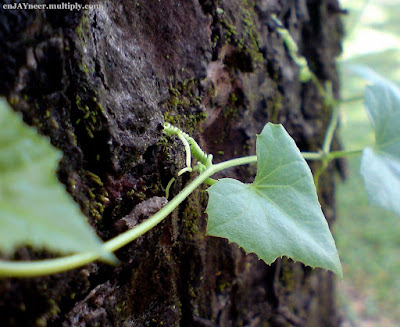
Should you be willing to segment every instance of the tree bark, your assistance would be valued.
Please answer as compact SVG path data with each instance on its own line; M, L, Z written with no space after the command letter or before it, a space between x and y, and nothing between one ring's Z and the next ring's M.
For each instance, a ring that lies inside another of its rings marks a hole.
M162 187L184 167L184 151L179 141L162 136L163 121L170 122L197 138L206 151L214 154L215 162L255 153L255 137L268 121L282 123L303 151L315 151L320 148L330 115L313 83L301 83L298 78L298 68L289 55L271 17L274 12L293 36L321 83L331 81L337 96L338 81L334 58L340 53L342 30L338 1L308 0L285 1L273 0L154 0L119 1L105 0L100 2L100 8L82 11L50 10L2 10L0 26L0 93L6 96L15 110L22 112L25 121L34 126L64 153L58 172L59 177L101 237L106 240L120 233L118 221L139 205L150 206L149 198L165 196ZM195 192L163 222L139 239L116 253L121 262L116 268L95 262L81 269L41 278L0 280L0 326L288 326L339 327L340 318L335 307L335 280L332 274L320 269L312 269L284 258L269 266L225 240L205 236L207 217L204 213L207 197L204 187ZM321 177L319 197L329 224L334 221L334 184L331 169ZM254 166L231 169L217 177L228 176L250 183L256 171ZM46 252L21 247L15 254L14 259L37 259L51 256ZM194 177L184 173L172 186L172 197ZM147 219L144 213L138 220Z

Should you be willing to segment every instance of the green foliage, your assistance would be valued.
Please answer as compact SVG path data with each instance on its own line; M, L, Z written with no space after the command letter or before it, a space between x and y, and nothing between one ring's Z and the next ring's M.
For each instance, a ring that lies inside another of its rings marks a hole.
M47 139L38 135L34 129L29 127L23 123L20 116L12 110L4 99L0 99L0 250L7 253L11 252L18 246L29 245L39 248L45 248L62 253L92 251L103 253L101 240L96 235L77 206L57 179L55 173L61 153L53 148Z
M186 172L200 172L198 176L157 213L132 229L107 242L102 246L81 218L79 211L57 181L54 174L58 156L45 141L21 123L4 104L1 112L4 137L0 141L0 163L2 182L0 190L0 247L5 251L10 251L20 244L29 244L62 252L77 251L81 254L42 263L25 264L0 262L0 274L12 276L32 276L63 271L91 262L99 257L89 251L115 251L147 232L164 219L202 183L210 184L209 194L207 234L224 238L237 243L248 252L253 252L270 265L278 257L286 256L310 266L328 269L341 276L342 270L333 238L319 204L311 172L304 159L322 161L321 168L316 172L315 181L332 159L361 153L361 150L330 151L338 120L338 111L329 82L324 86L308 68L306 60L297 54L297 46L288 31L284 29L276 17L272 16L292 58L300 68L299 82L313 82L324 99L325 104L331 108L332 116L320 150L316 152L301 152L282 126L268 123L257 139L257 156L238 158L215 164L211 163L213 156L204 152L192 137L166 122L164 126L164 134L181 138L186 151L186 167L180 170L178 176ZM396 87L369 72L376 85L367 89L366 105L376 132L376 146L364 149L361 169L368 192L373 201L400 214L400 207L397 202L400 188L400 135L399 120L400 91ZM232 179L214 180L209 177L224 169L257 161L258 171L254 183L245 184ZM192 167L191 155L197 160L197 165ZM167 194L174 177L165 189ZM9 142L13 142L17 146L10 147ZM60 224L66 218L66 223Z
M363 190L364 186L361 176L357 173L359 169L359 158L351 156L348 160L350 170L352 173L345 183L339 183L337 193L337 214L338 218L335 227L336 242L343 267L346 285L351 285L355 288L348 294L344 295L347 301L355 301L350 303L358 305L361 298L363 303L368 303L379 308L373 315L377 321L381 317L396 317L396 321L400 321L400 314L398 307L400 300L400 280L397 276L400 270L400 263L398 259L400 255L400 219L390 212L374 206L369 206L367 195ZM353 143L363 144L369 131L368 120L359 120L357 113L350 117L342 132L346 137L346 144ZM369 306L363 306L362 315L370 316ZM381 325L377 322L375 326L396 326L396 324L385 324ZM353 326L360 326L356 322ZM357 301L353 300L357 295ZM360 111L364 109L360 106Z
M335 224L336 239L344 269L345 283L352 286L351 291L343 295L346 300L346 309L354 320L348 324L355 326L366 324L365 319L375 326L398 326L400 321L400 311L398 307L400 300L400 280L398 276L400 269L400 219L389 211L376 206L369 206L362 178L358 173L360 166L358 157L349 158L349 176L344 183L339 184L337 195L338 220ZM348 10L348 15L343 16L346 26L346 38L343 45L344 49L340 64L342 98L346 101L341 105L342 119L340 130L341 139L346 148L358 148L374 144L374 134L362 104L365 82L355 75L349 73L348 67L355 64L371 67L382 76L400 85L399 71L400 58L398 18L400 13L400 1L392 0L344 0L340 5ZM373 79L367 78L372 84L377 82Z
M245 184L232 179L222 179L209 188L209 203L207 209L209 217L207 229L207 234L226 238L231 241L237 243L248 252L253 252L270 265L277 257L286 256L314 267L320 267L331 270L341 276L341 267L335 244L324 216L319 205L311 172L295 143L281 125L275 125L268 123L257 139L257 175L253 184Z
M362 176L371 202L390 210L400 216L400 113L400 91L394 86L389 83L382 82L366 88L365 105L375 132L375 144L373 148L367 147L363 152L360 171Z

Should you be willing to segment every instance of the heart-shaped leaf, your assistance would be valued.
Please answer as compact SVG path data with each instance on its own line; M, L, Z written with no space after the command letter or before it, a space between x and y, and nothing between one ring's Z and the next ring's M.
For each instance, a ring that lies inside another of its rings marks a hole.
M236 243L249 253L254 252L269 265L279 257L286 256L310 266L324 268L332 271L341 276L342 270L335 244L317 198L315 187L311 172L295 143L282 126L268 123L262 132L257 138L257 175L253 184L245 184L233 179L222 179L208 189L209 194L207 234L225 238Z
M5 100L0 97L0 250L7 253L22 245L30 245L63 253L76 252L95 251L107 256L102 249L102 242L96 235L81 212L77 205L68 194L63 186L57 179L55 173L61 153L54 148L45 137L38 135L34 129L23 123L21 117L17 113L13 112Z
M400 216L400 91L394 84L387 82L382 78L374 86L367 86L365 96L365 106L375 132L375 144L373 148L368 147L364 150L362 155L360 172L363 178L368 195L371 202L392 211Z

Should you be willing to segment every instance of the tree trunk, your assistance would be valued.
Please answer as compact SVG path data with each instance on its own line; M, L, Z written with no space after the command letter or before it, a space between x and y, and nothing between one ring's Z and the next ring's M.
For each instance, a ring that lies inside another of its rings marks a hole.
M255 153L255 137L268 121L283 124L302 151L315 151L320 149L330 114L314 84L299 82L297 66L290 57L271 17L274 12L290 32L321 82L332 81L335 93L339 90L334 58L339 54L342 33L339 6L336 1L310 0L281 1L275 0L148 0L122 1L102 0L99 8L79 11L57 10L2 10L0 26L0 93L7 96L14 109L23 113L24 120L51 138L51 142L65 153L57 173L101 237L106 240L120 233L118 221L139 204L151 208L150 198L164 196L163 188L184 166L184 151L180 141L162 136L163 121L170 122L197 138L206 152L213 153L215 162ZM340 320L335 307L335 281L332 274L320 269L312 269L284 258L269 266L226 240L204 236L207 218L204 213L207 197L204 187L197 190L163 222L142 237L116 253L121 262L116 268L97 262L73 271L34 279L4 279L0 281L0 326L295 326L322 327L339 326ZM319 196L326 216L331 224L334 218L334 188L332 174L326 172L321 178ZM255 166L230 169L217 177L230 176L249 183L255 175ZM49 253L22 248L15 253L15 259L35 259L49 257ZM172 185L172 197L194 176L186 173Z

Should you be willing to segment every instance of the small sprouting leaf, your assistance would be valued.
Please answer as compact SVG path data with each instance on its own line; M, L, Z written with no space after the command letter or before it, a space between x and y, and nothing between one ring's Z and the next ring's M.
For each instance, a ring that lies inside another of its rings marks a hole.
M36 131L22 122L21 116L12 111L4 99L0 97L0 250L8 254L20 245L31 245L37 248L44 248L62 253L92 251L99 252L106 257L106 255L102 249L102 242L96 235L75 203L58 180L55 173L61 153L54 148L45 137L38 135Z
M257 163L258 169L254 184L245 184L233 179L222 179L208 189L209 194L207 234L225 238L236 243L249 253L254 252L269 265L279 257L286 256L310 266L324 268L332 271L341 276L342 272L341 266L333 238L319 204L311 172L295 143L282 126L268 123L262 132L257 138Z
M361 166L360 170L370 201L375 204L392 211L400 216L400 90L393 84L382 79L375 80L376 84L372 86L367 86L365 97L365 106L375 132L375 145L364 149L361 161Z

